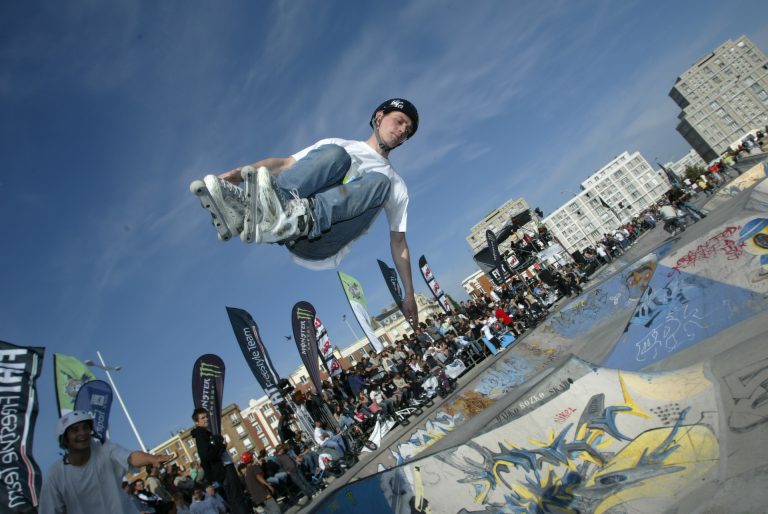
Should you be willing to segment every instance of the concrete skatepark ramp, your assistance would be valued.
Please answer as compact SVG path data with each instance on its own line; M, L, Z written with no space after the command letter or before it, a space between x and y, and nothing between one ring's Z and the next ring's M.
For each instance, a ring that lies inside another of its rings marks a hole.
M688 229L678 241L671 241L602 282L552 316L446 402L429 419L377 457L360 476L371 475L338 488L312 508L314 512L593 512L597 513L718 512L764 512L768 496L768 354L765 344L768 316L768 188L765 181L734 195L702 222Z
M388 451L381 453L367 465L361 474L369 475L394 465L402 464L435 444L450 433L510 394L514 390L554 365L565 356L588 344L600 347L612 344L621 334L642 295L655 268L659 256L655 253L645 257L568 304L550 317L538 328L500 356L497 361L458 393L452 396L433 414L393 442ZM670 245L665 245L658 252L663 253Z
M718 437L719 421L713 383L700 367L677 372L648 375L592 367L589 363L574 358L552 374L560 387L553 391L549 385L535 387L529 400L517 406L518 416L504 425L476 437L457 447L415 461L346 486L343 493L322 504L321 512L606 512L617 504L636 512L632 504L644 505L643 512L659 512L655 505L669 502L670 497L684 496L714 477L719 455Z

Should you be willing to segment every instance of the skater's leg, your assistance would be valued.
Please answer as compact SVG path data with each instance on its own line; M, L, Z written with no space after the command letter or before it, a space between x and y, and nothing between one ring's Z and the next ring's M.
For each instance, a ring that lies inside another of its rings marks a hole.
M306 156L276 177L276 182L287 198L291 191L295 190L301 198L307 198L331 187L341 184L351 164L351 157L341 146L329 144L310 151Z
M389 178L380 173L369 173L350 183L329 189L314 196L314 224L308 239L298 239L289 248L292 253L304 259L319 260L335 255L338 251L365 231L373 221L388 197L390 186Z

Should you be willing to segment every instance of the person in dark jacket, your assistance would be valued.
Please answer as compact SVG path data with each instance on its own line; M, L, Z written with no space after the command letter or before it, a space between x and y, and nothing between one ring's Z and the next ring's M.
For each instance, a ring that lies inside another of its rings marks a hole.
M219 434L213 434L209 429L209 412L203 408L197 408L193 411L192 418L196 426L190 433L195 439L199 458L207 481L212 484L217 481L221 485L228 504L233 514L248 514L252 512L241 486L232 461L227 451L223 437Z

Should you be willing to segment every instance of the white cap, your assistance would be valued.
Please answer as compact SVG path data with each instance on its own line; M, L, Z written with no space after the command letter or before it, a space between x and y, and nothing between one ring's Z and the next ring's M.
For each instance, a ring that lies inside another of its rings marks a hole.
M93 422L93 416L89 412L80 410L81 411L72 411L62 416L59 420L57 426L57 436L61 436L65 433L66 429L75 424L84 421L89 421Z

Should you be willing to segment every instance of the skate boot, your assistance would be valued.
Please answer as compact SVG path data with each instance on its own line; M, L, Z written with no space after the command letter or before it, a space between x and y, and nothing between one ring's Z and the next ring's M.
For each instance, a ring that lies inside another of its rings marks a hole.
M241 188L213 175L206 175L203 180L195 180L190 185L190 191L200 198L201 205L211 213L213 224L220 240L226 241L243 230L244 216L246 209L246 200L244 192Z
M298 198L298 194L293 193L294 198L287 200L277 186L273 178L266 168L261 168L255 172L255 178L250 171L243 170L243 174L246 179L246 193L248 208L245 218L244 229L240 238L247 243L253 242L262 243L286 243L308 234L312 225L311 200Z
M258 186L258 173L262 170L268 174L268 170L263 166L257 170L250 166L244 166L241 171L241 175L244 181L246 205L244 220L243 230L240 235L241 239L244 243L249 243L258 242L258 229L262 216L262 208L259 203Z

